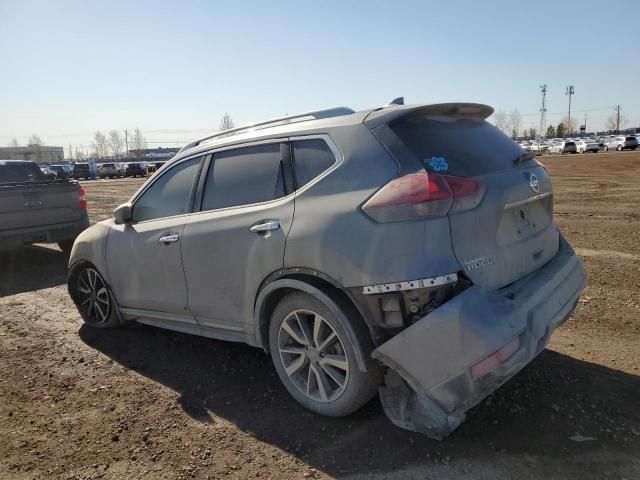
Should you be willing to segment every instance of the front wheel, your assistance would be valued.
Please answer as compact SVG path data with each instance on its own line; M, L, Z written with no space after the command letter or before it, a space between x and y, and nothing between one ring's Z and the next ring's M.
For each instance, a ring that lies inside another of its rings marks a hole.
M616 149L618 151L622 151L623 149L624 148L620 145L618 145Z
M608 146L604 146L604 150L606 153L609 149Z
M307 409L326 416L341 417L350 414L365 404L375 395L382 380L383 369L370 358L373 345L367 329L358 318L350 319L348 314L335 315L330 307L318 298L306 293L297 292L285 296L273 311L269 331L269 341L271 354L278 376L290 394ZM362 372L359 368L357 358L359 354L365 361L367 372Z
M100 328L115 328L121 326L117 313L117 308L112 295L106 282L96 268L89 264L85 264L72 271L68 280L68 286L69 292L77 307L85 323L93 327Z

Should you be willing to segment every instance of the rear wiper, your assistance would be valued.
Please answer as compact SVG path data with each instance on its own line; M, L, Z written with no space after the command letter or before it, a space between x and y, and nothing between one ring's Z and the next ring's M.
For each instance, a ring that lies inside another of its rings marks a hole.
M518 165L522 162L535 158L535 155L531 152L524 152L524 153L520 155L516 158L515 157L514 162L517 166Z

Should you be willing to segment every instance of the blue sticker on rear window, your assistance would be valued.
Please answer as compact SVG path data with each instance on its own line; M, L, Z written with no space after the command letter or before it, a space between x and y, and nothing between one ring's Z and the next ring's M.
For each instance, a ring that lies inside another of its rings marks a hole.
M432 158L428 160L428 163L433 170L434 171L447 171L449 167L448 164L447 160L443 157L432 157Z

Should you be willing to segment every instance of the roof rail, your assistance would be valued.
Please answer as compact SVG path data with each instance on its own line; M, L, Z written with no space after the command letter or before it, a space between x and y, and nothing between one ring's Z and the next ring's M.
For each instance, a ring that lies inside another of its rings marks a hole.
M347 115L355 113L353 109L346 107L337 107L333 108L307 112L275 118L222 131L211 134L201 138L184 146L178 153L195 147L206 141L219 137L225 137L239 134L244 132L278 126L284 124L297 122L315 119L323 119Z

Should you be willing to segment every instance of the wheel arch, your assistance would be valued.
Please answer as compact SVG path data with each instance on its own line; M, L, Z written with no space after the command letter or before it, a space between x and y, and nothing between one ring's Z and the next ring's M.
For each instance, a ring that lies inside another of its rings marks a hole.
M112 299L113 299L113 308L115 308L115 313L121 325L125 325L126 321L123 316L120 310L120 305L115 294L108 278L101 269L100 267L90 260L83 258L77 258L69 265L67 273L67 290L69 295L73 302L77 305L77 300L74 292L72 288L72 281L81 269L85 267L92 267L101 275Z
M299 291L307 293L317 298L327 305L336 316L344 316L346 311L350 316L363 324L367 329L372 342L375 337L375 326L365 320L366 316L352 297L340 284L330 277L317 271L303 268L293 268L276 271L268 277L261 286L256 297L254 308L255 338L257 346L269 352L268 330L271 316L279 301L288 293ZM358 353L357 363L360 371L366 371L366 360ZM356 342L356 338L349 338L351 342Z

